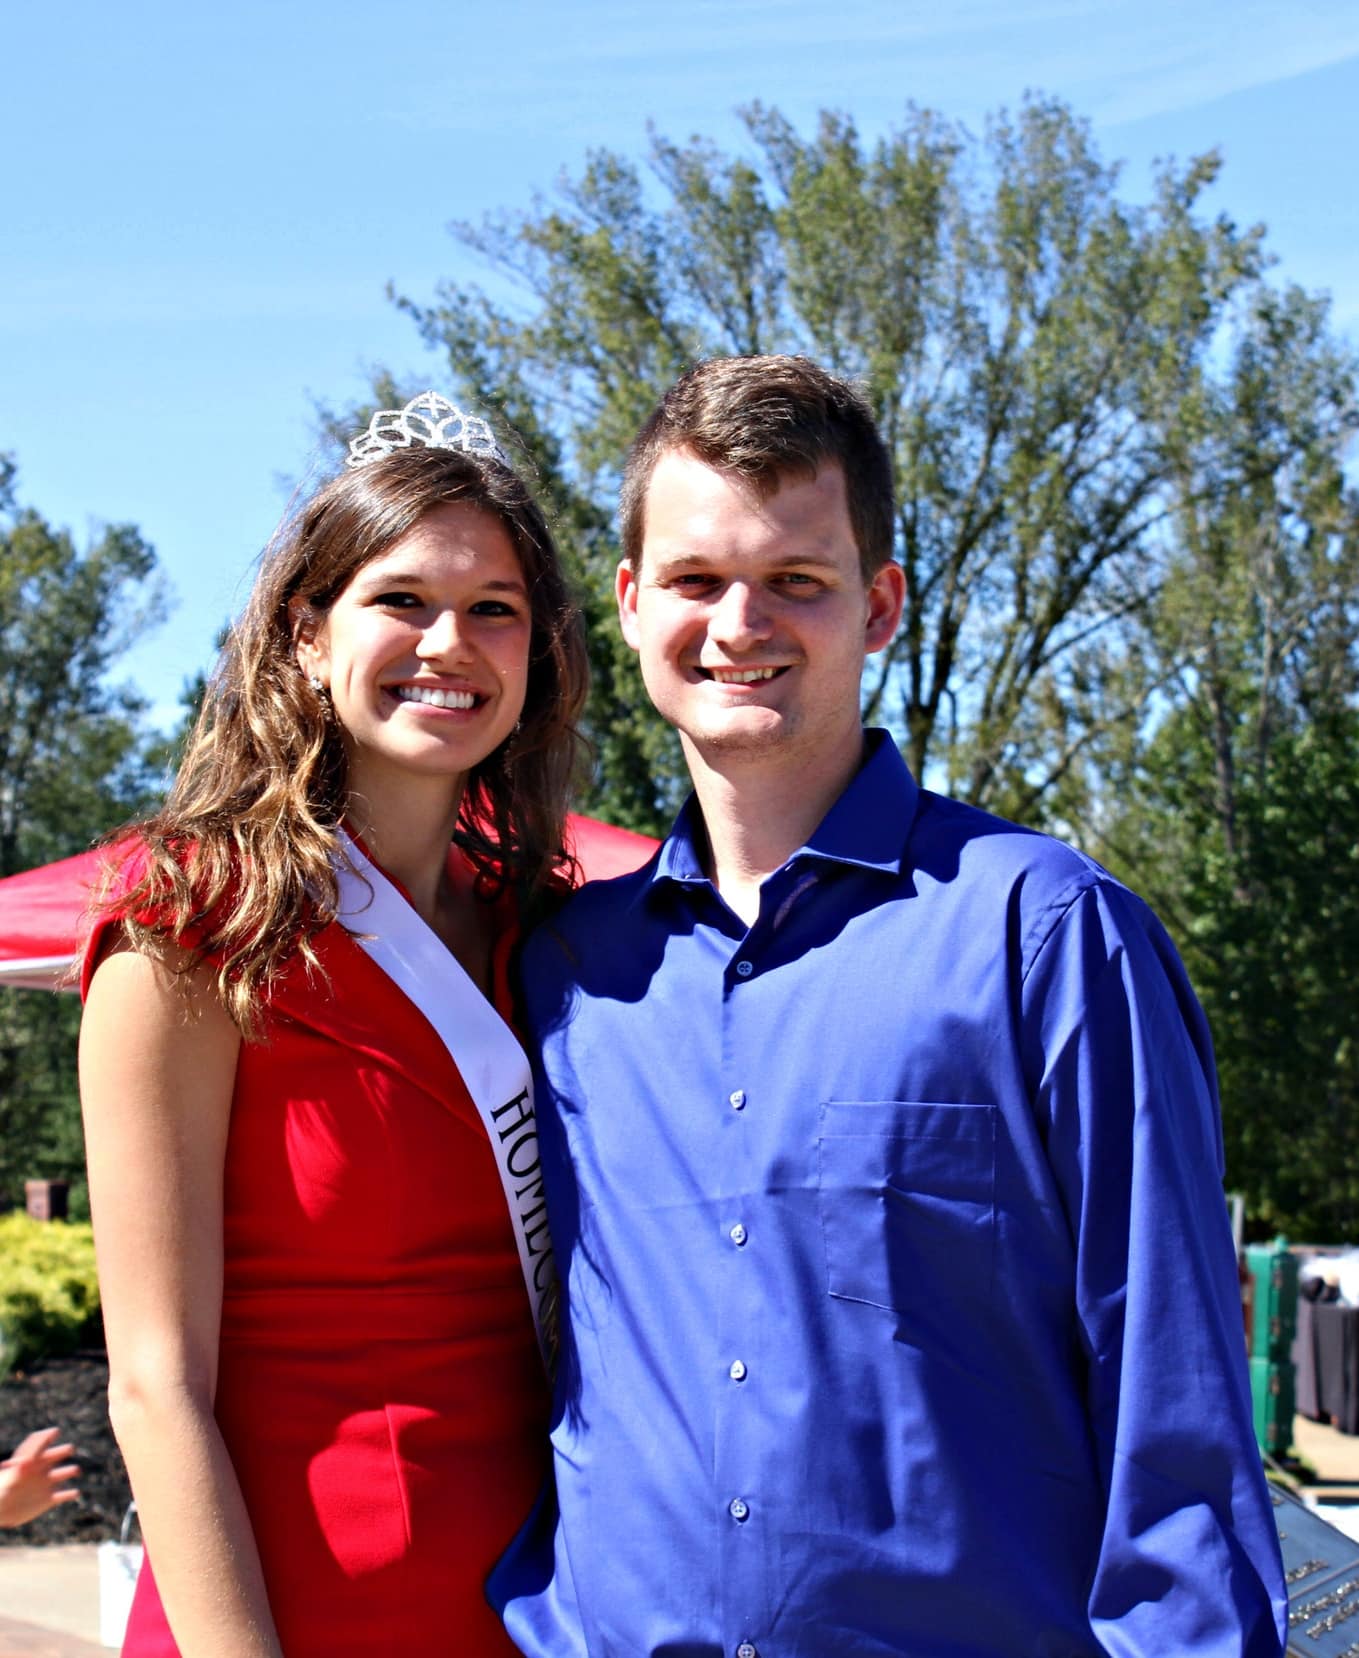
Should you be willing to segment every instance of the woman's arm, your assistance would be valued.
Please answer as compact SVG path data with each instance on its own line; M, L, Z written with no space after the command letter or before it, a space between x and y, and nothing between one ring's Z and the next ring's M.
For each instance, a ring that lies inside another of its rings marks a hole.
M224 1158L240 1036L201 972L186 998L169 967L117 946L99 962L89 989L80 1041L80 1074L91 1201L110 1369L110 1418L127 1464L164 1609L183 1658L281 1658L250 1521L213 1413L222 1289Z

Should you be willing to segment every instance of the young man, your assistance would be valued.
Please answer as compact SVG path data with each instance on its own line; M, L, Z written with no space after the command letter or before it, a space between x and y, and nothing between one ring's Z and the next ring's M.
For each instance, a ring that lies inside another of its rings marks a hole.
M1172 946L1146 906L1082 854L920 788L885 734L861 730L858 689L865 656L890 641L902 611L889 462L866 407L849 387L800 358L705 362L674 386L633 446L624 482L619 611L651 698L681 734L695 792L655 860L636 875L583 889L526 950L527 1007L543 1053L539 1106L549 1207L567 1307L554 1444L560 1515L544 1513L492 1584L511 1633L532 1656L774 1658L907 1654L914 1658L1268 1658L1282 1652L1286 1600L1273 1521L1253 1434L1208 1031Z

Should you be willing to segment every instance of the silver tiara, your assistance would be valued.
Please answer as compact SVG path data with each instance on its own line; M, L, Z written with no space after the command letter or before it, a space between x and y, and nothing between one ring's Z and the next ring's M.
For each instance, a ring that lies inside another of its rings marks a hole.
M427 389L398 410L382 410L374 414L365 432L351 440L345 465L353 469L393 451L418 446L464 452L492 459L508 468L510 463L485 419L466 413L436 392Z

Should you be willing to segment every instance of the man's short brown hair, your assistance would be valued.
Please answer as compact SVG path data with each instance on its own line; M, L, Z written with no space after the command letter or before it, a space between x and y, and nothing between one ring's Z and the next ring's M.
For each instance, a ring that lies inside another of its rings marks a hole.
M687 371L666 394L635 439L625 463L620 502L622 552L634 571L640 566L645 524L646 494L660 455L671 450L689 452L705 464L747 480L762 498L772 494L786 478L811 476L828 463L839 463L845 478L848 509L866 584L892 556L894 527L893 475L890 460L865 398L848 383L799 355L710 358Z

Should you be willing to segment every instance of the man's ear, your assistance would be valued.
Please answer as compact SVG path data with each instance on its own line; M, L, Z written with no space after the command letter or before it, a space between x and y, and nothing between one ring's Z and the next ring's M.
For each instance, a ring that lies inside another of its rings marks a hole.
M870 654L884 649L895 636L901 617L906 595L906 578L902 566L893 560L888 560L875 574L867 589L868 608L865 637L865 651Z
M638 577L626 559L619 564L616 574L615 591L619 614L620 626L625 642L636 651L640 648L637 618Z
M288 601L288 612L295 656L300 672L307 678L315 677L327 682L330 658L324 644L324 633L314 608L300 595L295 595Z

